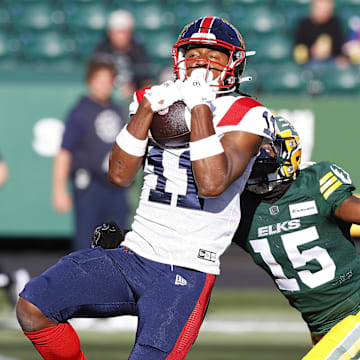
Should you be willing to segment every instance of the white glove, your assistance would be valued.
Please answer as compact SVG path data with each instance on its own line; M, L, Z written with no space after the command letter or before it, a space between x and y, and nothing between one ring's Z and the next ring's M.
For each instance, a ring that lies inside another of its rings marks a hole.
M206 81L204 78L204 72L199 70L207 70L204 69L194 70L191 77L184 81L177 80L176 84L179 89L182 99L187 106L190 111L196 106L204 104L210 106L209 102L215 100L216 96L215 92Z
M181 96L178 88L173 81L169 80L160 85L153 86L149 89L145 89L145 96L150 103L152 108L153 112L158 112L167 108L174 103L181 100Z

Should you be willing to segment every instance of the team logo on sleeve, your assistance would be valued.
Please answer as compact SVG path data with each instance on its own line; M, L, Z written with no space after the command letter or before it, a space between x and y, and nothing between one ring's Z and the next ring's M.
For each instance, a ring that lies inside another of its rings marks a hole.
M351 184L351 179L348 173L339 167L334 164L330 167L331 170L321 178L319 182L320 186L320 191L326 201L330 195L338 188L343 184Z
M334 164L330 167L334 174L345 184L351 184L352 181L351 180L350 176L346 171L339 167Z

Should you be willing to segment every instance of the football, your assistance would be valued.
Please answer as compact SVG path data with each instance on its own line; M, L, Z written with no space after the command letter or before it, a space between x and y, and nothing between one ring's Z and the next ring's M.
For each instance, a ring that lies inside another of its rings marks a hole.
M187 146L190 139L190 114L186 107L185 102L180 101L173 104L169 107L154 114L150 128L151 137L159 144L166 148L177 148Z

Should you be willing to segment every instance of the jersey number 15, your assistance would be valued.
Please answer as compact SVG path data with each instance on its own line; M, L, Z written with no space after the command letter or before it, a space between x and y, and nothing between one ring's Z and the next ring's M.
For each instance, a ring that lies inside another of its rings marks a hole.
M314 273L309 270L301 270L297 272L301 282L311 288L314 288L334 279L335 275L336 265L324 248L316 246L301 252L298 247L302 245L318 239L319 237L315 225L306 229L300 230L291 233L280 235L284 248L292 266L295 270L300 267L303 267L312 260L316 259L322 268ZM260 254L263 260L268 266L274 278L276 283L281 290L294 291L300 290L298 282L295 278L287 278L284 273L282 266L276 261L271 251L269 243L267 238L248 241L254 251Z

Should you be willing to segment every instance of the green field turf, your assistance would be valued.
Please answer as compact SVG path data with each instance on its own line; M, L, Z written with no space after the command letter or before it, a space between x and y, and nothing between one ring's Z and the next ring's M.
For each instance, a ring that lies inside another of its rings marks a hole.
M268 291L226 290L215 289L207 317L196 343L186 359L198 360L298 360L305 354L310 347L310 340L306 328L297 312L289 307L286 301L275 291ZM89 330L78 330L84 352L89 360L113 360L127 359L129 354L134 337L134 331L113 331L103 332L95 331L96 327L89 326ZM41 360L41 358L18 328L14 316L4 298L0 295L0 360Z

